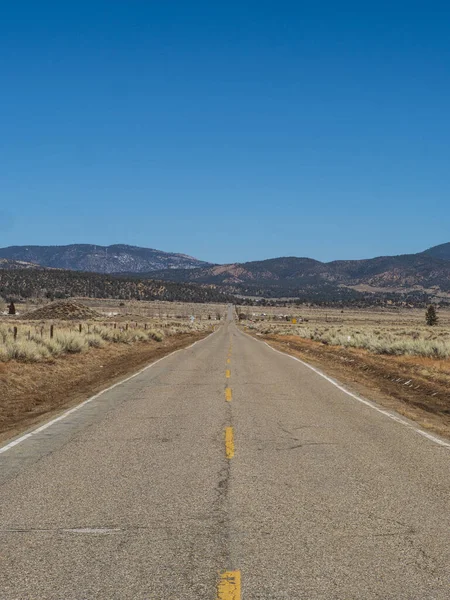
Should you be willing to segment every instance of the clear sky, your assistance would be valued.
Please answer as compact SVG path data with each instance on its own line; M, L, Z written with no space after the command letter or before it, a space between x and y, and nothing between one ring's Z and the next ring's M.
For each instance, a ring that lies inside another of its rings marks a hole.
M291 255L327 260L415 252L450 240L450 3L405 1L351 2L146 0L19 1L0 4L0 246L18 244L125 243L190 254L209 261L230 262Z

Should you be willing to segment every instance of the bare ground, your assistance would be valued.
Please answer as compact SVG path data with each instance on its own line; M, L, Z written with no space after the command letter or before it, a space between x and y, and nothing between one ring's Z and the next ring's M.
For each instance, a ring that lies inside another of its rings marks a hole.
M332 346L291 335L258 335L259 339L263 338L273 347L298 357L312 365L318 367L341 382L354 391L417 422L424 428L450 438L450 360L438 360L429 358L406 356L388 356L371 354L365 350Z
M65 355L44 363L26 363L14 361L0 364L0 442L12 437L43 420L47 419L78 403L172 351L182 348L206 336L207 332L182 334L167 338L161 342L142 342L131 345L111 344L101 349L91 349L89 353L77 355Z

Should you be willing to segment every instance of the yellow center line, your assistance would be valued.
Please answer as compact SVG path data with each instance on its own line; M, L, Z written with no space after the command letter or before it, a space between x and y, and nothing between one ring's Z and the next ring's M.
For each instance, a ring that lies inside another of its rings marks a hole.
M227 369L225 373L226 377L226 378L230 378L231 374L231 373L230 369Z
M233 428L228 426L225 430L225 446L226 456L229 460L230 459L234 457L235 448L234 450L234 441Z
M219 580L217 588L217 600L241 600L241 580L240 571L226 571L219 574Z
M231 360L229 357L227 360L227 364L230 364Z
M227 387L225 390L225 397L228 402L232 400L232 392L231 388Z

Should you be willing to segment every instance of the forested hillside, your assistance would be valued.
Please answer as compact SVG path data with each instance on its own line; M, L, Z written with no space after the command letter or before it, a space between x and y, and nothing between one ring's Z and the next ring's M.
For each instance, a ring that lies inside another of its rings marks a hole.
M131 278L115 277L93 273L59 270L13 269L11 270L0 270L0 296L5 300L15 300L44 297L51 298L85 297L104 298L177 301L198 302L235 302L235 298L231 295L222 293L213 286L205 286Z

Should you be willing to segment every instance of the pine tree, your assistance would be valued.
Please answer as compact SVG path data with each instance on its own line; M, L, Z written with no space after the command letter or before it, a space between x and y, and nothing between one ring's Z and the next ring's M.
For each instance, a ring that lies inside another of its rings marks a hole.
M429 307L427 308L425 316L427 325L432 326L436 325L438 321L438 319L434 305L429 305Z

